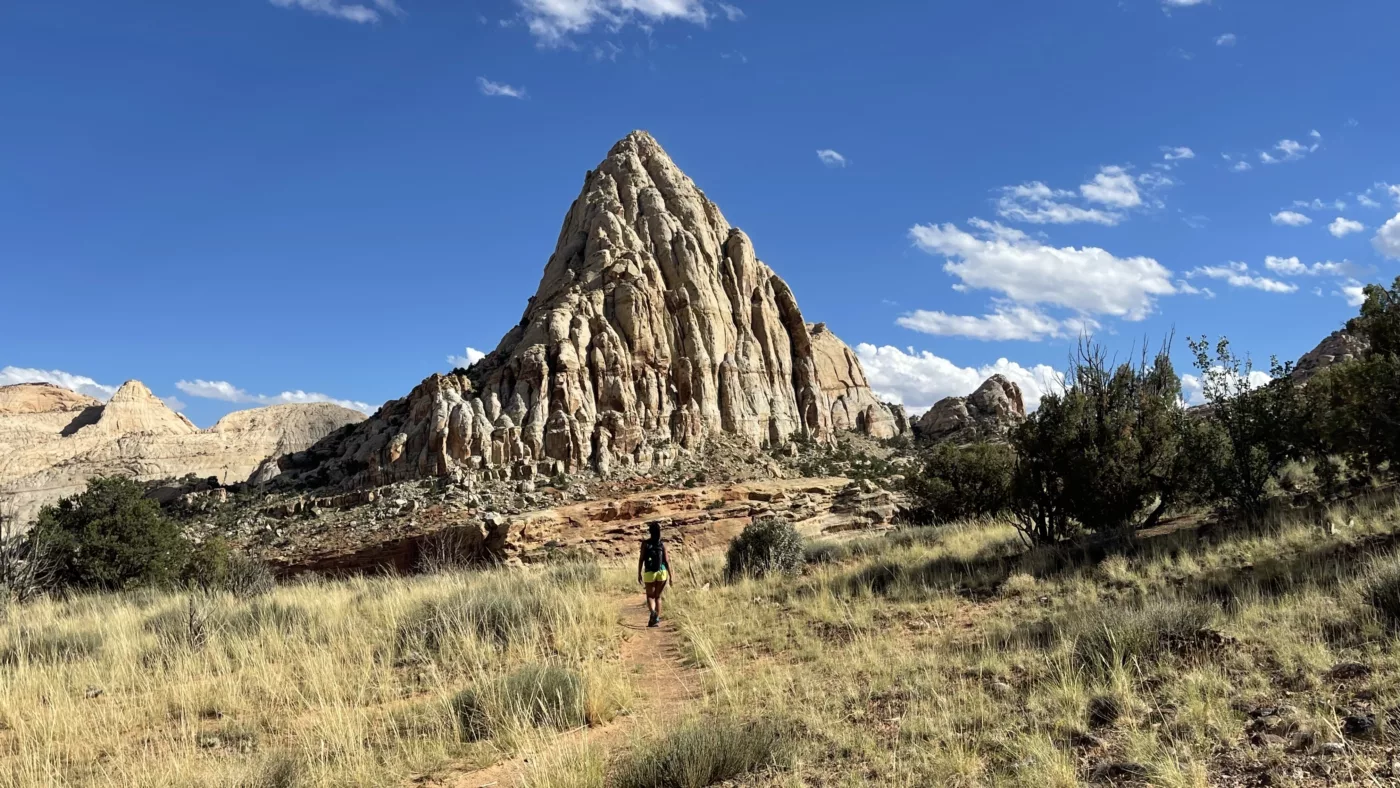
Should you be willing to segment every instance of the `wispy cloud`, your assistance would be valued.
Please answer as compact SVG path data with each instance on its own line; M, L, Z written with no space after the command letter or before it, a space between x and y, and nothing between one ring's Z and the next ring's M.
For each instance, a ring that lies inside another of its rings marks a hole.
M1215 41L1217 46L1226 47L1233 47L1237 42L1237 36L1233 33L1226 33L1217 37Z
M49 383L103 401L109 399L116 391L118 387L99 383L90 377L74 374L59 370L50 370L6 366L0 369L0 386L4 386L28 383Z
M1062 391L1064 386L1064 374L1048 365L1039 364L1027 367L1003 357L993 364L977 367L960 367L948 360L925 351L861 343L854 348L872 387L884 400L904 405L911 413L920 413L945 397L969 395L992 374L1000 374L1013 381L1022 389L1026 410L1035 410L1046 393Z
M587 33L596 26L604 26L615 32L631 24L652 25L674 20L704 25L711 19L704 0L515 0L522 10L521 15L527 27L542 46L570 46L570 37ZM721 6L721 12L729 16L729 12ZM742 11L736 7L729 6L741 15Z
M478 77L478 85L481 93L487 96L500 96L521 99L527 98L526 90L522 87L518 88L507 84L494 82L484 77Z
M329 403L370 414L374 413L375 408L364 402L339 399L323 394L298 390L286 391L273 396L250 393L226 381L182 380L175 384L177 389L189 396L241 404L265 406L285 404Z
M269 0L273 5L282 8L295 8L356 23L372 23L379 22L385 14L396 16L404 13L395 0L368 0L364 3L350 2L343 0Z
M716 5L724 14L729 21L736 22L744 19L746 15L742 9L730 4L721 2Z
M1199 267L1187 273L1188 277L1202 276L1213 279L1224 281L1232 287L1255 289L1272 293L1292 293L1298 289L1296 285L1269 278L1251 274L1247 264L1240 262L1231 262L1224 266L1209 266Z
M1164 146L1162 149L1165 161L1173 161L1194 159L1196 155L1194 151L1188 147L1176 147Z
M822 149L816 151L816 155L823 164L829 167L843 167L847 166L847 160L843 155L836 151L831 149Z

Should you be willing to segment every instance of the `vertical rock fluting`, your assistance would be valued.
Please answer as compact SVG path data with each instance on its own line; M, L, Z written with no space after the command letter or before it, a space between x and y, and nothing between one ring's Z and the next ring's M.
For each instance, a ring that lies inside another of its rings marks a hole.
M598 168L588 173L582 193L569 210L555 250L519 324L504 337L495 351L469 369L432 377L355 430L312 452L325 481L371 484L450 473L457 468L542 472L588 468L606 472L616 467L667 461L679 449L696 449L717 432L742 436L758 446L782 442L800 433L824 440L836 429L859 429L881 438L901 433L904 421L871 394L853 354L823 327L816 343L789 287L756 256L750 239L728 221L648 134L636 131L617 143Z

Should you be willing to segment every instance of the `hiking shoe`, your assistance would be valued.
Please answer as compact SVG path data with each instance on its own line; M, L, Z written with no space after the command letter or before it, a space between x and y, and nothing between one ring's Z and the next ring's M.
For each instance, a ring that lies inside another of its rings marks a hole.
M647 626L653 628L659 626L659 617L655 615L651 615Z

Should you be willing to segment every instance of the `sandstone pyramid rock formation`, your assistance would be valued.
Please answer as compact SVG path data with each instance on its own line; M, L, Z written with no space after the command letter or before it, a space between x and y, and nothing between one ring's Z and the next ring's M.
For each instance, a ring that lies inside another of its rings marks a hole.
M972 395L964 397L949 397L939 401L917 420L914 429L919 438L931 441L950 441L965 442L977 440L1001 439L1011 429L1026 419L1026 413L1022 393L1018 385L1000 374L990 376Z
M650 135L636 131L617 143L599 167L587 174L581 195L567 213L555 250L521 320L486 357L467 370L432 377L352 431L280 464L285 468L315 468L295 476L306 482L354 487L479 470L496 477L588 469L600 471L665 463L722 432L744 438L755 447L779 444L801 434L822 441L843 428L890 438L906 429L903 414L876 400L853 353L823 325L808 326L788 285L757 257L749 237L732 226Z
M229 414L208 430L201 430L170 408L139 381L127 381L106 403L48 384L22 384L0 388L0 512L26 524L42 505L82 491L89 477L118 474L147 481L181 476L217 477L221 483L241 482L266 458L305 449L344 426L364 420L362 413L325 403L272 406Z

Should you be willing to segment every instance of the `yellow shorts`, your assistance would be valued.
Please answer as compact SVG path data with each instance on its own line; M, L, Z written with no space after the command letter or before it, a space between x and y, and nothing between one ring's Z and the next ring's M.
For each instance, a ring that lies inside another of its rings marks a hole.
M664 568L655 572L643 572L643 582L647 583L666 582L669 578L668 570Z

